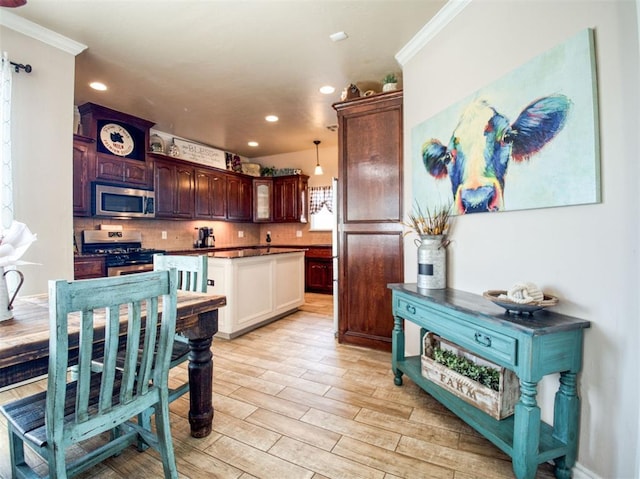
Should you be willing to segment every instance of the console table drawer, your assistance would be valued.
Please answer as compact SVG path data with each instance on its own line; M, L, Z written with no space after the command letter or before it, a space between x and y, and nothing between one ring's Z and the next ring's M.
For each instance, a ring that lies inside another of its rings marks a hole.
M424 307L418 303L400 296L398 300L397 310L400 316L417 323L425 329L432 331L445 338L488 359L496 362L507 367L515 368L517 364L517 338L497 332L487 327L458 318L445 312Z

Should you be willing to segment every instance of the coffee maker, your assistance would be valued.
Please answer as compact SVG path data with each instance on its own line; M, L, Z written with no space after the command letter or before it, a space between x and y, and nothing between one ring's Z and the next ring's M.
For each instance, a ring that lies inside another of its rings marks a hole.
M213 227L202 227L196 228L198 231L198 238L194 246L197 248L208 248L215 247L215 237L213 233Z

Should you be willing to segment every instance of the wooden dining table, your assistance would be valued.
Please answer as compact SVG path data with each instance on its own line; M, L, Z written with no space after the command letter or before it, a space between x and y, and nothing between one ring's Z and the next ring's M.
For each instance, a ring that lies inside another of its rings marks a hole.
M190 390L190 403L189 420L192 436L200 438L208 436L211 432L214 411L212 401L213 373L213 365L211 348L213 336L218 330L218 308L226 306L226 296L178 291L176 331L187 337L190 350L188 371ZM13 304L13 318L0 322L0 389L12 385L47 374L49 358L49 314L48 295L43 294L17 298ZM78 322L70 318L69 355L71 360L77 360L78 348ZM104 345L104 328L97 320L94 335L94 351L99 355ZM123 317L121 332L121 340L126 339L126 321Z

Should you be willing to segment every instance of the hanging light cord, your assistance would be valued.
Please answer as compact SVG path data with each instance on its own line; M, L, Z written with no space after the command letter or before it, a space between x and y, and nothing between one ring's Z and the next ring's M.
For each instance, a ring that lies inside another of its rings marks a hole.
M322 168L319 163L319 158L318 145L320 144L320 140L314 140L314 143L316 147L316 155L317 161L316 166L314 172L315 175L323 175L323 171Z

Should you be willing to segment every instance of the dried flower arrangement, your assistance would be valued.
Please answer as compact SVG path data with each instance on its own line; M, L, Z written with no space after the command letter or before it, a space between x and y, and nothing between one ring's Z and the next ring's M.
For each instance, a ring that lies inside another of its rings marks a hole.
M429 236L442 235L446 235L450 232L451 226L451 203L444 206L435 207L432 211L428 207L423 210L416 201L413 212L409 214L409 221L402 224L410 229L405 235L413 232L420 236L431 235Z

